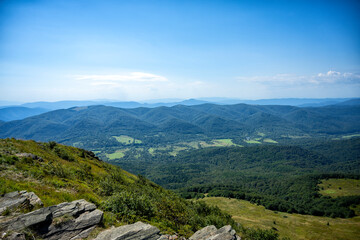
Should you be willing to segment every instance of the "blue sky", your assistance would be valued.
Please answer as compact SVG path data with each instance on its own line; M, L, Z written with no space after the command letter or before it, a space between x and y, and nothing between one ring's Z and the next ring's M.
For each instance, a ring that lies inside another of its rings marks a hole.
M138 1L46 0L2 0L0 6L0 100L19 101L41 101L100 99L135 100L174 98L224 97L248 99L298 97L360 97L360 3L356 1L305 1L255 1L174 1Z

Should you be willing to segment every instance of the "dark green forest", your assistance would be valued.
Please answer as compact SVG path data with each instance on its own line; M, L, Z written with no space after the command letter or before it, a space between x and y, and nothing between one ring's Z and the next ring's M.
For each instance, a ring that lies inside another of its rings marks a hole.
M300 146L266 145L242 147L222 147L206 148L192 151L182 152L175 157L163 156L154 157L145 161L123 158L115 162L127 170L144 175L155 182L167 188L175 190L185 198L203 198L205 193L209 196L219 196L243 199L262 205L269 209L279 211L333 217L353 217L355 212L349 208L360 203L360 196L339 197L335 199L320 195L318 185L322 179L335 178L360 178L360 137L346 140L319 141L305 142Z

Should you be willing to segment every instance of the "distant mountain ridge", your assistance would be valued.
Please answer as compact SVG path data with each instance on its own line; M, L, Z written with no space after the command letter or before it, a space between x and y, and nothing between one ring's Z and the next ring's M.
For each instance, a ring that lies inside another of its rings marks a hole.
M37 115L50 111L49 109L39 108L16 107L3 107L5 108L0 108L0 120L3 121L7 121L18 120Z
M101 105L122 108L140 108L138 107L154 108L163 106L166 107L170 107L180 105L190 106L204 104L208 103L220 105L230 105L243 103L253 105L285 105L303 107L319 107L339 104L342 105L360 105L360 99L358 98L350 99L352 98L342 98L310 99L291 98L277 99L244 100L237 99L220 98L203 98L199 99L191 99L174 101L174 99L164 99L164 101L158 100L158 102L154 101L144 102L127 101L121 102L106 100L80 101L68 101L46 102L39 102L25 103L20 105L0 106L0 120L5 121L19 120L53 110L64 109L75 107L79 107Z
M153 108L161 106L165 106L169 107L177 105L196 105L205 103L209 103L208 101L204 101L195 99L187 99L187 100L172 102L141 103L134 101L94 101L68 101L46 102L35 102L22 104L21 106L31 108L44 108L53 110L62 109L66 109L74 107L89 106L100 105L116 107L123 108L131 108L144 107Z
M53 140L72 145L76 142L91 142L98 145L104 145L104 141L115 141L111 136L130 135L148 143L185 140L189 140L201 136L215 138L240 138L255 136L259 131L275 138L279 138L285 135L297 135L301 136L308 135L316 136L325 135L350 134L360 132L360 105L351 106L330 106L314 108L303 108L291 106L276 106L248 105L244 104L230 105L203 104L191 106L178 105L171 107L143 108L134 108L130 109L105 106L78 107L53 111L21 120L2 123L0 127L0 138L11 137L44 141Z
M70 100L50 102L45 101L24 103L22 104L14 104L10 105L3 104L0 108L9 107L43 108L52 110L61 109L65 109L78 106L82 106L101 105L118 107L123 108L128 108L145 107L152 108L161 106L165 106L169 107L177 105L196 105L208 103L223 105L238 104L240 103L256 105L279 105L302 106L306 107L313 106L323 106L336 104L351 100L359 100L359 98L318 98L320 99L312 98L290 98L268 99L249 100L243 99L221 98L200 98L196 99L192 98L192 99L179 100L171 99L144 101L139 102L133 101L96 100Z

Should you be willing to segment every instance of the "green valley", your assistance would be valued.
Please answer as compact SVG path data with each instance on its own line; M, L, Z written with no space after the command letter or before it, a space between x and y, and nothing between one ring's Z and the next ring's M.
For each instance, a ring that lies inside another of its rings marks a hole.
M307 239L311 240L322 239L332 240L341 239L357 239L360 234L360 215L350 219L344 219L313 216L296 214L292 214L281 212L276 212L266 209L262 206L248 202L243 200L231 199L220 197L207 197L200 201L203 201L212 206L218 206L219 208L232 215L234 220L246 227L255 227L263 229L272 229L278 232L281 237L287 237L294 240Z
M108 226L134 222L138 219L153 224L166 232L175 232L188 236L202 226L214 224L218 227L228 223L235 225L234 219L242 224L235 227L245 239L261 239L261 234L277 238L277 234L295 239L310 238L325 239L327 235L318 235L323 230L336 231L342 225L351 232L356 228L360 205L360 195L357 187L360 176L360 141L359 135L360 109L358 105L302 108L290 106L264 106L240 104L228 105L203 104L201 105L126 109L102 106L93 106L57 110L22 120L0 123L0 137L13 137L46 141L41 143L11 139L3 140L1 187L3 193L15 190L35 191L48 205L80 198L93 202L105 212L104 224ZM232 204L218 206L225 211L232 214L233 218L218 209L209 207L196 199L203 199L211 205L220 197L228 199ZM40 156L44 161L15 156L24 152ZM242 203L242 212L232 205L235 201ZM285 228L299 228L295 235ZM263 216L262 224L255 224L259 216ZM264 230L247 229L248 226L260 228ZM313 230L306 225L314 225Z

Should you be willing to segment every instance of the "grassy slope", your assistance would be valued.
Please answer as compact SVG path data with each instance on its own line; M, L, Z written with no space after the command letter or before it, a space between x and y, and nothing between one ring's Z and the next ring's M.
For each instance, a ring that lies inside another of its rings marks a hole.
M230 216L215 208L211 208L203 204L187 201L149 181L144 178L133 175L117 167L96 159L92 153L81 149L61 145L54 143L38 143L34 141L24 141L12 139L0 139L0 194L17 190L33 191L43 200L45 207L67 201L72 201L78 199L85 199L94 203L105 212L104 221L104 226L117 225L134 222L140 220L153 224L165 232L177 232L183 235L188 236L198 229L209 224L214 224L220 227L226 224L235 224ZM34 159L30 157L16 157L17 153L33 153L42 159Z
M330 179L326 180L322 180L322 182L319 186L321 190L320 189L320 194L332 197L360 195L360 180L352 179Z
M273 227L278 229L280 236L287 237L294 239L350 239L357 239L360 235L360 216L349 219L344 219L312 216L308 215L292 214L271 211L266 209L262 206L255 205L247 201L217 197L207 197L202 200L209 204L218 207L229 214L233 215L233 219L246 227L257 227L265 229L270 229Z

